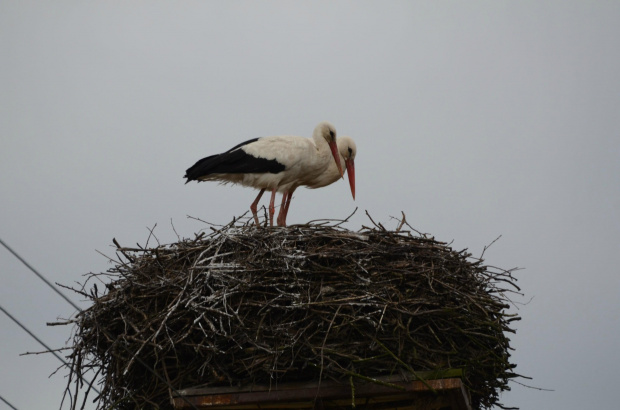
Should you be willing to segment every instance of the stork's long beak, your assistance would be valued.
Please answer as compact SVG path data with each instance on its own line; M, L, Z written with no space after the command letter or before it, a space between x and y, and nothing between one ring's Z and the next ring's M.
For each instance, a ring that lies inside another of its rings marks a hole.
M337 146L335 141L333 141L329 143L329 144L331 151L336 163L338 169L341 176L342 179L344 174L342 167L340 159L340 157Z
M345 164L348 176L350 186L353 198L355 201L355 173L354 160L352 159L345 159Z

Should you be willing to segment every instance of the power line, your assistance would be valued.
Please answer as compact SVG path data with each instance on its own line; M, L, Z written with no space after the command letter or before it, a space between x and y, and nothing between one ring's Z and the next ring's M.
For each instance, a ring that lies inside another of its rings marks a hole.
M65 295L61 292L41 274L29 264L18 254L11 248L0 238L0 243L19 260L44 282L55 292L59 295L72 306L79 311L82 310L72 301Z
M68 366L68 364L54 351L33 333L27 328L18 320L13 316L5 309L0 305L0 310L27 333L41 345L50 352L64 364Z
M54 351L46 344L27 328L23 324L0 305L0 310L8 317L19 326L49 352L51 353L66 366L69 367L68 363L67 363ZM79 376L98 394L100 394L100 391L90 383L88 381L84 380L82 376ZM4 401L10 406L13 407L13 406L0 397Z
M83 310L77 306L77 305L61 292L50 282L15 251L11 248L0 238L0 243L8 250L30 270L53 290L72 306L80 312ZM184 396L166 380L140 358L135 356L136 361L149 371L159 380L165 384L184 401L196 410L198 410L198 408ZM45 346L37 337L20 324L20 326L39 342ZM135 354L130 351L128 347L121 343L119 343L125 350L133 356ZM100 393L90 382L89 386L93 388L99 395ZM112 339L114 339L103 329L101 329L102 332ZM19 324L19 323L3 309L1 310ZM50 348L46 346L47 350L51 352ZM62 359L59 360L66 364ZM58 357L54 351L53 353Z
M69 364L64 360L52 349L32 332L24 325L4 308L0 304L0 310L34 339L49 352L53 354L58 360L69 368ZM62 297L79 311L82 310L63 294L55 288L41 275L20 256L8 246L1 238L0 243L33 272L47 284L55 290ZM98 395L100 391L85 380Z
M19 410L17 408L10 403L0 395L0 400L2 401L10 407L15 410Z

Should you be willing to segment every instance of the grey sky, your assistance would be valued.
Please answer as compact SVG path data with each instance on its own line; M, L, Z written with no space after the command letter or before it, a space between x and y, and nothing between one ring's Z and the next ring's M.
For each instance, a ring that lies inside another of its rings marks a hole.
M502 402L526 409L614 409L620 339L620 214L620 3L615 1L335 2L41 2L0 0L0 237L55 283L73 284L89 271L104 271L111 266L96 250L112 255L111 238L125 244L145 243L150 226L164 244L177 239L170 222L183 237L205 227L186 215L222 224L247 211L256 193L249 189L205 183L183 185L183 172L198 159L254 137L277 134L310 135L318 121L331 120L340 135L350 135L358 142L356 202L344 180L319 190L297 190L287 221L298 224L319 218L343 218L359 207L348 228L357 229L368 222L363 210L390 227L403 210L413 227L479 255L496 236L503 235L485 254L488 263L506 268L524 267L517 275L525 295L517 334L512 338L517 372L534 377L530 384L556 391L543 392L514 385ZM50 355L19 357L20 353L42 349L7 318L0 313L0 395L20 409L56 408L65 384L63 376L48 377L58 364ZM6 251L0 248L0 303L52 346L63 346L70 328L44 325L73 311Z

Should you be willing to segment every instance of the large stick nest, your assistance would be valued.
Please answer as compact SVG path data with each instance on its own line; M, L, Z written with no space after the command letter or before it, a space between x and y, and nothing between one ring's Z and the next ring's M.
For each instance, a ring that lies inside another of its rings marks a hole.
M80 292L92 301L92 306L77 315L69 364L69 381L66 393L76 407L85 402L91 388L82 380L99 380L98 408L137 409L147 407L171 408L170 399L175 390L200 385L233 385L334 379L352 381L391 374L443 369L462 369L474 408L488 408L499 404L499 392L509 389L508 380L516 375L509 360L511 347L506 333L515 333L510 323L521 318L509 312L508 292L518 291L511 271L485 266L483 261L409 228L404 218L396 231L386 230L381 224L355 232L340 227L344 221L326 221L283 228L261 229L238 222L165 246L128 248L117 245L118 260L107 273L91 274ZM102 296L93 279L104 280L106 291Z

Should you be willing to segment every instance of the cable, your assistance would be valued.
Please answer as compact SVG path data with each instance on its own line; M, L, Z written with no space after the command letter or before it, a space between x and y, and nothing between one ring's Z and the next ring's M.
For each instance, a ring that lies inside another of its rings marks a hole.
M19 410L14 406L1 396L0 395L0 400L2 401L10 407L15 410Z
M77 305L55 287L44 277L38 272L29 264L18 254L11 248L0 238L0 243L19 260L44 282L53 290L72 306L79 311L83 311Z
M28 329L5 309L0 305L0 310L7 316L40 344L50 352L64 364L68 366L68 364L54 351L42 341L34 334Z
M27 328L18 320L5 309L0 305L0 310L8 317L12 320L41 345L51 353L66 366L69 367L68 363L67 363L54 351ZM100 391L90 383L82 378L97 394L100 394ZM4 401L10 406L13 407L1 397L0 398Z
M80 312L83 311L78 306L65 295L57 289L41 274L29 264L16 252L12 249L0 238L0 243L37 276L72 306ZM196 410L200 410L166 380L140 358L135 356L136 361L137 361L161 381L165 384L184 401ZM39 342L45 346L40 340L20 324L20 326ZM128 349L123 343L119 344L130 354L135 354ZM19 324L19 323L3 309L1 310ZM103 329L101 329L109 338L114 339ZM90 383L89 384L99 395L100 393ZM51 351L47 346L46 348Z

